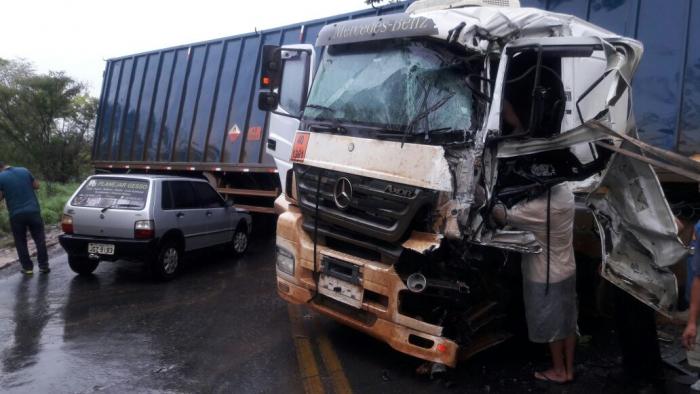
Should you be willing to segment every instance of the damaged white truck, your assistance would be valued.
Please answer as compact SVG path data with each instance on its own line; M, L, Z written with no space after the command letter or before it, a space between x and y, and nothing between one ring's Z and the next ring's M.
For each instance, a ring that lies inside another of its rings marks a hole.
M286 193L276 201L280 213L277 228L277 288L280 296L291 303L304 303L320 313L383 340L398 351L429 361L454 366L459 361L510 337L502 322L512 298L520 296L502 281L503 271L523 253L542 253L532 233L490 225L490 210L498 201L508 206L562 182L569 182L577 195L577 217L587 217L599 240L602 276L662 313L672 309L677 296L676 278L667 268L688 253L677 237L676 223L650 163L694 177L694 165L673 154L650 147L637 140L629 86L643 51L641 43L612 33L572 16L519 7L518 0L426 0L413 3L404 13L330 24L319 33L316 48L323 48L321 59L310 44L264 48L261 82L269 89L259 96L259 108L269 111L268 133L276 142L275 150L267 150L275 158Z

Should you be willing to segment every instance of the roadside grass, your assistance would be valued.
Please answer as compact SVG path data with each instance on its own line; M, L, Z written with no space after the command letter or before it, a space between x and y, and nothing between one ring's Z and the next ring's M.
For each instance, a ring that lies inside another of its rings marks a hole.
M41 182L41 186L37 193L42 212L43 219L46 225L55 225L60 222L64 205L80 184L78 183L68 183L64 184L56 183ZM11 245L12 241L10 234L9 214L7 210L4 201L0 205L0 248Z

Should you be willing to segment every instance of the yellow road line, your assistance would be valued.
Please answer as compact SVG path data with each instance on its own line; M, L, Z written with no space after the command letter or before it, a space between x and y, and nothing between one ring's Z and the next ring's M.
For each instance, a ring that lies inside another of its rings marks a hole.
M288 304L288 310L291 326L293 339L295 347L303 385L306 394L324 394L325 392L319 373L318 367L316 361L311 344L311 341L307 331L304 327L301 317L300 307L298 305Z
M327 336L321 331L317 319L316 322L316 326L320 334L317 340L322 359L326 369L331 378L335 394L352 394L352 390L348 380L345 374L339 359L333 348L331 343Z

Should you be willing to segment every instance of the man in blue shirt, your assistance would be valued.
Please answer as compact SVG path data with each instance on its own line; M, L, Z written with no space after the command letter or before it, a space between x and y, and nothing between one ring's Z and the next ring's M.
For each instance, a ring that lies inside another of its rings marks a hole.
M27 246L27 230L29 230L37 248L37 255L40 272L49 273L48 257L45 240L44 224L41 216L39 203L34 190L39 189L39 184L26 168L7 166L0 160L0 201L4 199L9 212L11 228L20 262L22 266L22 272L26 275L33 275L33 264Z

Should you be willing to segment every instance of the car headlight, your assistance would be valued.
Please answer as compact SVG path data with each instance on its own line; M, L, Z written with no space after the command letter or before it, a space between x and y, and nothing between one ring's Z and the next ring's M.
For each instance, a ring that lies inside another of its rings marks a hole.
M294 264L295 266L294 256L291 252L281 247L277 247L277 253L276 262L277 268L281 271L290 275L294 275Z

